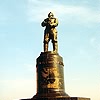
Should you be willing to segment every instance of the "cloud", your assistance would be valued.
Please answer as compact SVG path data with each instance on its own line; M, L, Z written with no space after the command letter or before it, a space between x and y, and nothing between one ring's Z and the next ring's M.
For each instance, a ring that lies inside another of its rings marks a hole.
M83 6L67 5L62 4L58 3L50 2L51 1L45 2L37 0L29 0L28 5L28 12L29 20L31 21L40 22L40 20L42 20L46 17L47 17L48 12L53 11L51 12L55 12L54 13L61 21L63 18L64 22L67 18L67 22L68 20L72 20L75 21L73 20L79 21L86 24L87 23L92 23L90 22L95 23L93 22L98 23L100 22L100 15L99 11L93 11L91 8Z

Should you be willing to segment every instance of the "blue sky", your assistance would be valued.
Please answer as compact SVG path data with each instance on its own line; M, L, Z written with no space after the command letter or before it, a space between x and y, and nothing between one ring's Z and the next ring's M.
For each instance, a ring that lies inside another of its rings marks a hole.
M0 0L0 100L17 100L21 98L29 98L36 94L36 59L40 54L43 50L43 33L44 29L40 25L44 18L46 18L49 12L52 11L59 20L59 24L57 28L58 32L58 42L59 48L58 53L63 57L64 63L65 86L66 92L72 97L76 96L81 97L88 97L92 100L99 100L100 98L100 42L100 0L62 0L64 1L58 0ZM52 46L50 42L49 50L52 50Z

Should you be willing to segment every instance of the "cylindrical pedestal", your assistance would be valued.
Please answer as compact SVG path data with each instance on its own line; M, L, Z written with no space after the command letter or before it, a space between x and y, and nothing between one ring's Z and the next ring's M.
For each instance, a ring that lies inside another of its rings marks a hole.
M69 95L65 93L64 84L64 80L63 65L64 67L63 62L63 60L61 56L58 55L60 54L53 52L49 51L47 52L42 52L38 58L37 59L37 66L36 64L37 72L37 94L32 98L35 100L55 100L59 99L60 100L65 100L63 99L69 97Z

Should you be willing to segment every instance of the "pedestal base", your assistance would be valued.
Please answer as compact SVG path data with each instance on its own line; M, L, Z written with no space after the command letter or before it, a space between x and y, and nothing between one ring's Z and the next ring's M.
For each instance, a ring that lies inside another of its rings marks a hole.
M66 97L68 98L61 97L57 98L53 98L53 95L52 98L41 98L37 99L31 98L33 99L20 99L23 100L90 100L90 98L77 97Z

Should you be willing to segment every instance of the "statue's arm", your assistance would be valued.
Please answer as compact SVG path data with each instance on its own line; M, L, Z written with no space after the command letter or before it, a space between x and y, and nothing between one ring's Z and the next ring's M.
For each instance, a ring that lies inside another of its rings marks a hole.
M59 19L55 18L54 23L53 22L51 26L55 27L58 26L58 20Z
M42 27L46 26L47 24L46 18L41 24Z

